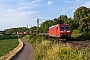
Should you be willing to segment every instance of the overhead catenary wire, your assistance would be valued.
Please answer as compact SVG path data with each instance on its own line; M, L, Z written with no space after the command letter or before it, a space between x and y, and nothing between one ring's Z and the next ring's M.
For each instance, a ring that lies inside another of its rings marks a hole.
M90 0L87 0L77 6L71 9L64 13L66 16L66 14L74 9L78 8L77 7L82 5L89 1ZM72 4L73 5L74 2L68 5L69 8ZM66 19L64 19L64 24L66 24ZM61 10L62 10L62 9L61 8Z
M75 2L74 0L73 2L66 6L68 7L72 6ZM51 16L49 14L49 19L47 20L52 20L50 18ZM63 10L63 7L59 8L62 10ZM58 14L59 14L59 13L58 12ZM45 20L45 19L44 18L44 20Z
M82 5L89 1L90 1L90 0L87 0L85 1L79 5L71 9L64 13L65 14L73 10L74 9L78 8L77 7Z
M89 1L90 1L90 0L87 0L83 2L77 6L69 10L62 14L66 14L65 15L71 11L77 8L77 7L82 5ZM73 2L66 6L68 7L72 6L75 2L74 0ZM63 7L61 7L62 12L63 11ZM43 20L48 20L46 19L40 19ZM50 20L50 16L49 14L49 18ZM58 12L58 14L59 14L59 13Z
M67 7L68 7L72 6L75 2L74 0L73 2L66 6ZM61 11L65 10L65 8L61 7L60 9ZM59 14L59 13L58 12L58 14Z

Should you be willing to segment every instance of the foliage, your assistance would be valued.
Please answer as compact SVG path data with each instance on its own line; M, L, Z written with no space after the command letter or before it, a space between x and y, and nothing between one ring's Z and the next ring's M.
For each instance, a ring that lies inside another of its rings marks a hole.
M2 56L9 53L9 51L13 50L18 44L19 43L17 39L15 38L17 37L11 37L3 36L5 37L1 36L0 37L0 56Z
M73 30L72 35L72 37L76 38L77 37L81 35L80 32L80 30Z
M89 47L85 49L81 48L71 48L71 45L60 43L58 42L57 44L55 41L51 40L46 40L40 35L38 35L34 36L34 35L30 38L29 36L25 36L24 39L27 40L28 38L28 42L32 44L34 48L34 59L37 60L72 60L70 59L75 60L90 60L90 55L89 57L90 51ZM31 42L34 41L33 43Z
M16 34L16 32L25 32L25 31L29 32L31 30L29 28L23 27L18 27L20 28L15 28L5 29L4 32L5 36L7 34Z
M87 8L83 6L79 7L74 13L74 18L75 22L74 20L76 27L77 28L83 32L88 32L90 29L89 30L90 22L90 8Z
M44 33L48 32L48 28L53 25L53 21L52 20L48 20L44 22L43 22L40 27L40 32Z
M79 39L83 39L90 40L90 32L86 33L84 33L77 37Z
M57 18L59 19L56 20L58 20L57 24L63 24L64 23L65 25L68 18L66 15L59 15L61 16Z
M30 28L31 33L37 33L37 28L38 27L34 26Z

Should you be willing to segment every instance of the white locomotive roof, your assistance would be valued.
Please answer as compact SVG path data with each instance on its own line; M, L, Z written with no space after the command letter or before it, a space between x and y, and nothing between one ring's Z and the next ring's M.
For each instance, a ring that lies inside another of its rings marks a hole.
M52 26L48 28L53 28L57 25L52 25L54 26Z

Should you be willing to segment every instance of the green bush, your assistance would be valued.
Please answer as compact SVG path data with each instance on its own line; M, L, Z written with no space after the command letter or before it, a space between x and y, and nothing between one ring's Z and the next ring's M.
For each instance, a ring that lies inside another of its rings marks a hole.
M37 35L34 33L32 34L30 34L29 37L31 39Z
M80 33L80 30L73 30L72 34L70 35L75 38L81 35L83 33Z
M86 33L85 33L77 37L77 38L81 39L85 39L90 40L90 32Z

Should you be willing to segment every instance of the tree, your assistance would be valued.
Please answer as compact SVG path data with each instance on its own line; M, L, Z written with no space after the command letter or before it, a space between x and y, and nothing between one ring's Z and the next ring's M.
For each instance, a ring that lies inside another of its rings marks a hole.
M47 33L48 32L48 28L53 25L54 25L54 22L52 20L48 20L44 22L40 25L40 32L43 33Z
M5 34L12 34L18 32L25 32L25 31L29 32L31 30L28 28L24 27L20 27L18 28L14 28L6 29L4 30Z
M61 25L61 23L64 24L65 22L65 25L68 17L65 15L60 15L60 17L58 17L58 21L59 19Z
M59 18L57 19L56 17L54 20L54 25L59 24L63 24L63 21Z
M38 27L34 26L30 28L31 33L37 33L37 28Z
M83 6L79 7L74 13L74 21L76 28L77 29L81 30L83 32L88 32L90 24L90 8L87 8Z

